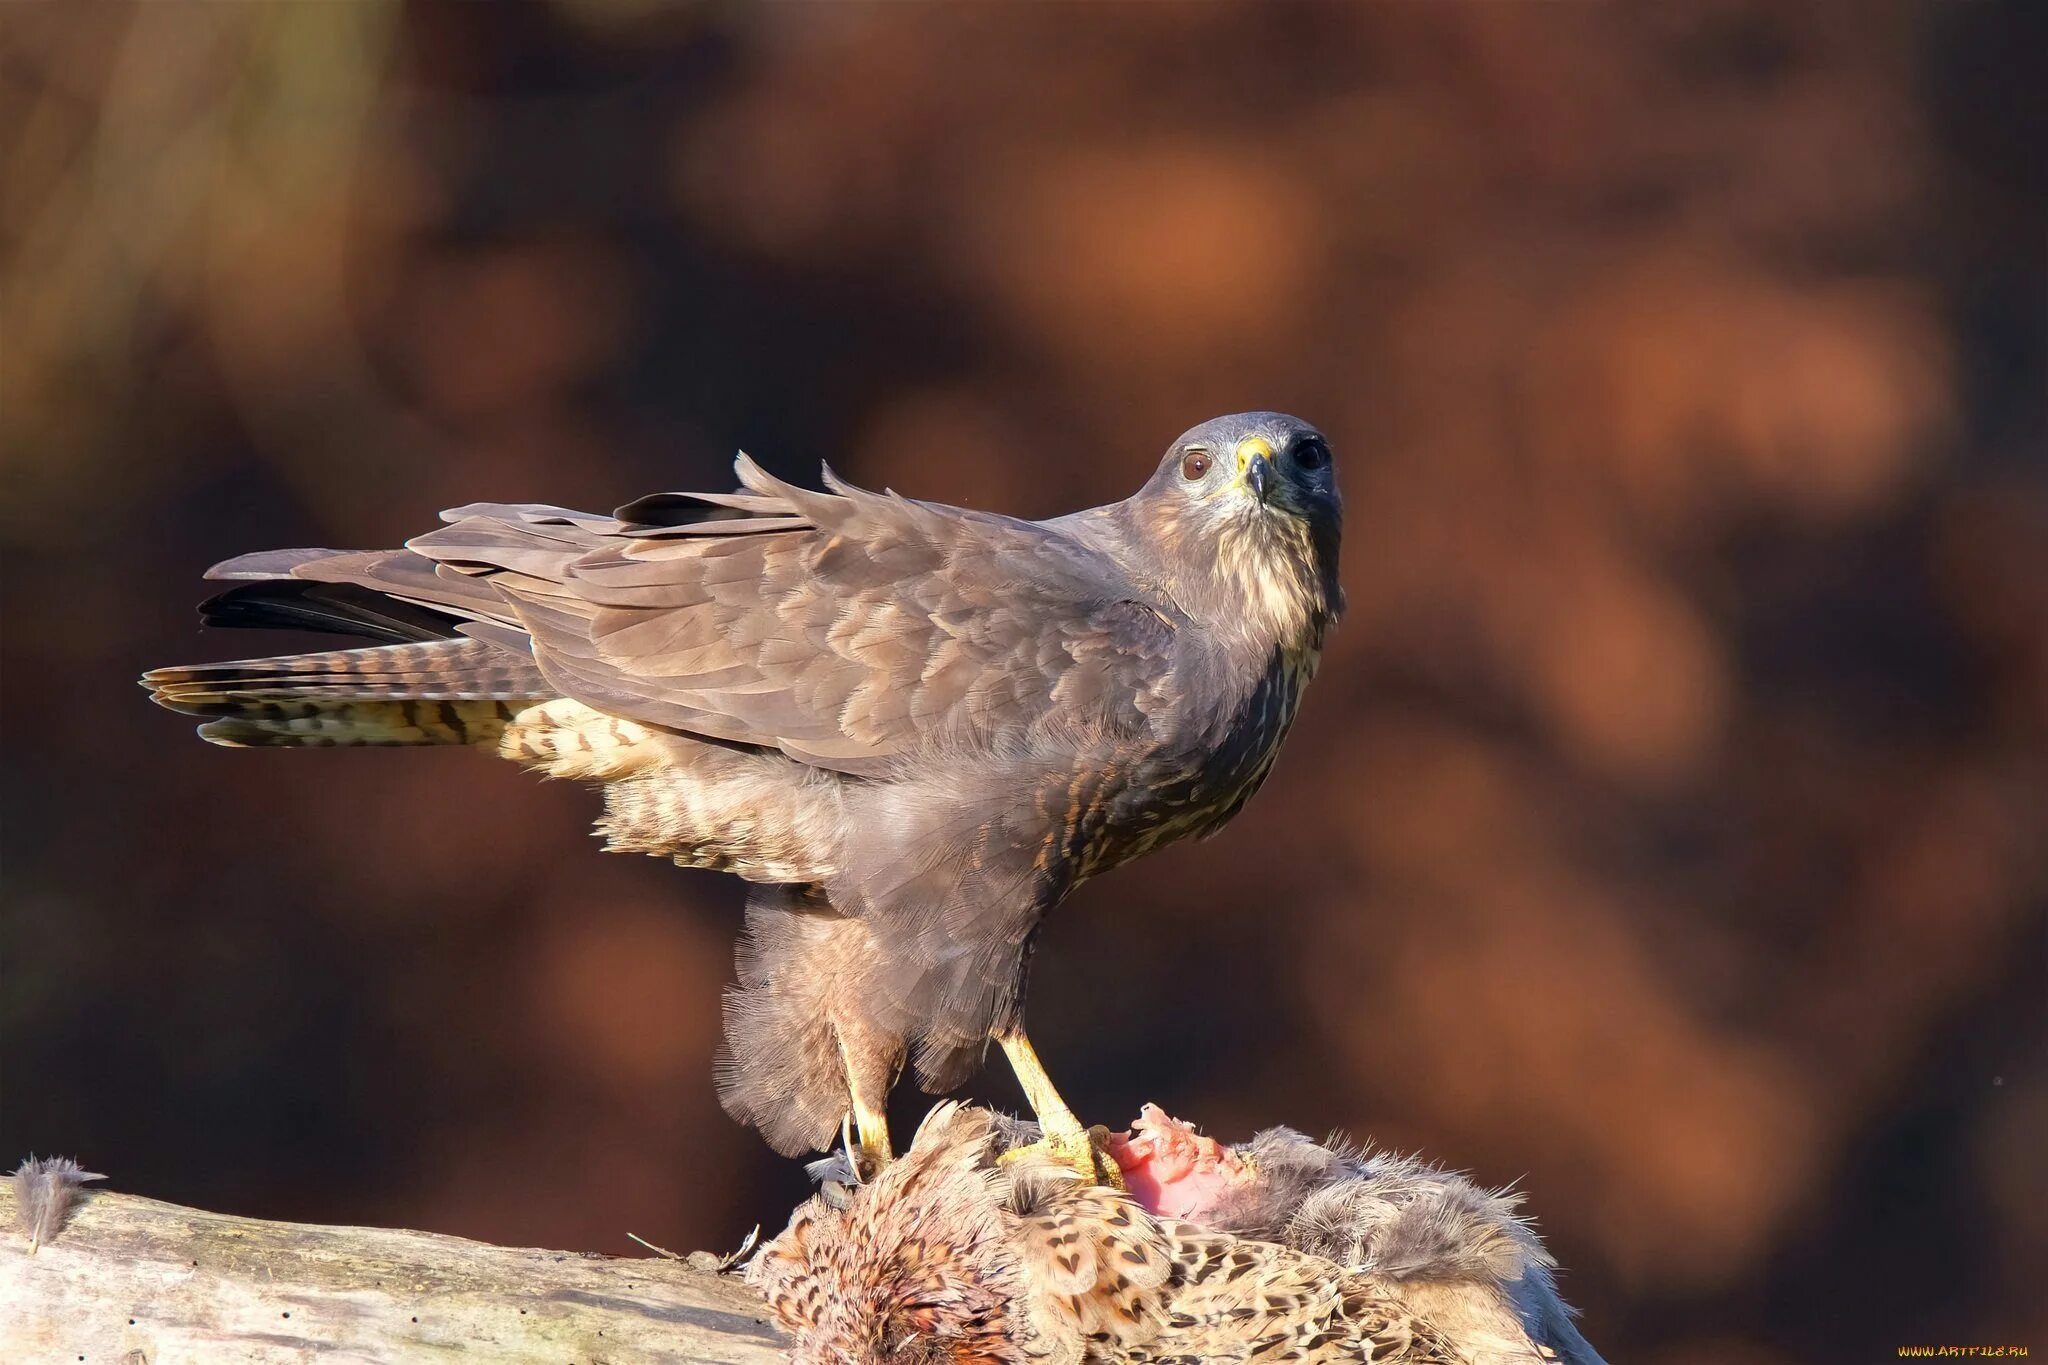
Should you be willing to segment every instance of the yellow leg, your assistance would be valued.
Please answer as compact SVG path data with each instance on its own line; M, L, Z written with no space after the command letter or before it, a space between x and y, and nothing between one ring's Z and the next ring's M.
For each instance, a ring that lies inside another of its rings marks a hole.
M1058 1093L1026 1035L1020 1029L1000 1035L997 1039L1019 1082L1027 1101L1040 1124L1043 1136L1050 1138L1078 1138L1085 1132L1077 1116Z
M1120 1167L1103 1151L1108 1131L1102 1127L1084 1128L1076 1114L1057 1091L1022 1028L1015 1028L996 1036L1041 1127L1041 1142L1006 1154L1005 1161L1028 1153L1041 1154L1072 1168L1085 1179L1123 1189Z
M849 1153L855 1160L860 1178L871 1178L894 1158L885 1109L887 1088L879 1095L869 1093L858 1068L854 1067L842 1048L849 1088L851 1115L857 1142Z
M893 1154L886 1115L856 1098L853 1107L853 1120L857 1141L857 1153L863 1179L870 1178L893 1159Z

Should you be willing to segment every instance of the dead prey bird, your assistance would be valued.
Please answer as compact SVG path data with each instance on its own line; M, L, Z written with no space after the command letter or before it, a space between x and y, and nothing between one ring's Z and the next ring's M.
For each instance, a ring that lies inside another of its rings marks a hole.
M868 1183L824 1189L750 1263L747 1275L794 1341L794 1365L977 1365L1276 1362L1405 1365L1602 1365L1554 1288L1551 1259L1516 1207L1519 1201L1419 1161L1316 1143L1282 1127L1228 1149L1149 1108L1134 1132L1108 1144L1127 1177L1127 1192L1100 1187L1031 1154L1005 1159L1010 1126L988 1112L943 1105L933 1112L905 1155Z
M1174 442L1147 483L1127 500L1038 523L862 490L826 474L822 493L781 482L741 455L738 493L658 493L602 517L546 505L475 503L442 514L445 525L390 551L286 550L232 558L208 574L234 584L201 608L207 624L333 631L379 642L366 648L160 669L143 677L159 704L203 718L202 737L229 746L466 745L604 788L607 844L735 873L753 883L718 1083L727 1109L787 1155L828 1146L849 1114L869 1167L888 1159L884 1099L908 1057L927 1090L954 1089L978 1067L992 1038L1009 1058L1051 1147L1080 1169L1104 1170L1082 1126L1051 1084L1024 1033L1023 989L1033 938L1048 911L1084 880L1172 841L1216 832L1263 783L1337 614L1341 504L1326 438L1297 418L1262 411L1210 420Z

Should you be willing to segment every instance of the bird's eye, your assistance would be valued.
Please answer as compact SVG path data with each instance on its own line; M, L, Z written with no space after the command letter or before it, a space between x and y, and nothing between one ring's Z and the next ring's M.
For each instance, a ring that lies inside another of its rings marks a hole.
M1181 467L1182 476L1189 481L1197 481L1203 478L1211 467L1212 462L1208 452L1201 450L1191 450L1185 454Z
M1292 452L1296 464L1303 469L1312 470L1321 468L1329 462L1330 452L1325 442L1318 438L1306 438L1296 443Z

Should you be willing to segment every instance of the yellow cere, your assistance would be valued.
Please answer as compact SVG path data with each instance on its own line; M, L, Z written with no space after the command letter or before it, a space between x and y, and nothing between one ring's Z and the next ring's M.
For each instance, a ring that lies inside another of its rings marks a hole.
M1239 442L1235 449L1239 476L1242 477L1254 459L1262 457L1270 462L1274 457L1273 448L1265 438L1253 435Z

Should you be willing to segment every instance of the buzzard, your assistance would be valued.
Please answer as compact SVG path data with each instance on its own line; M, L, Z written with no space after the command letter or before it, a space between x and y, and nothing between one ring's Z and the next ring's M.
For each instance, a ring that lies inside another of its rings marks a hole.
M1009 1059L1055 1153L1109 1174L1023 1032L1023 993L1033 938L1048 911L1084 880L1170 842L1217 831L1263 782L1339 609L1340 500L1327 440L1298 418L1260 411L1215 419L1175 440L1150 480L1130 499L1039 523L863 490L824 472L825 492L784 483L741 454L738 492L652 494L603 517L540 504L467 504L397 551L301 549L242 555L208 572L233 584L200 608L206 624L324 630L371 640L369 647L158 669L141 680L161 705L204 718L200 736L226 746L472 745L555 775L602 783L607 845L735 873L752 883L718 1079L724 1105L784 1154L826 1148L849 1121L870 1169L889 1159L884 1101L907 1059L935 1093L963 1083L994 1039Z

